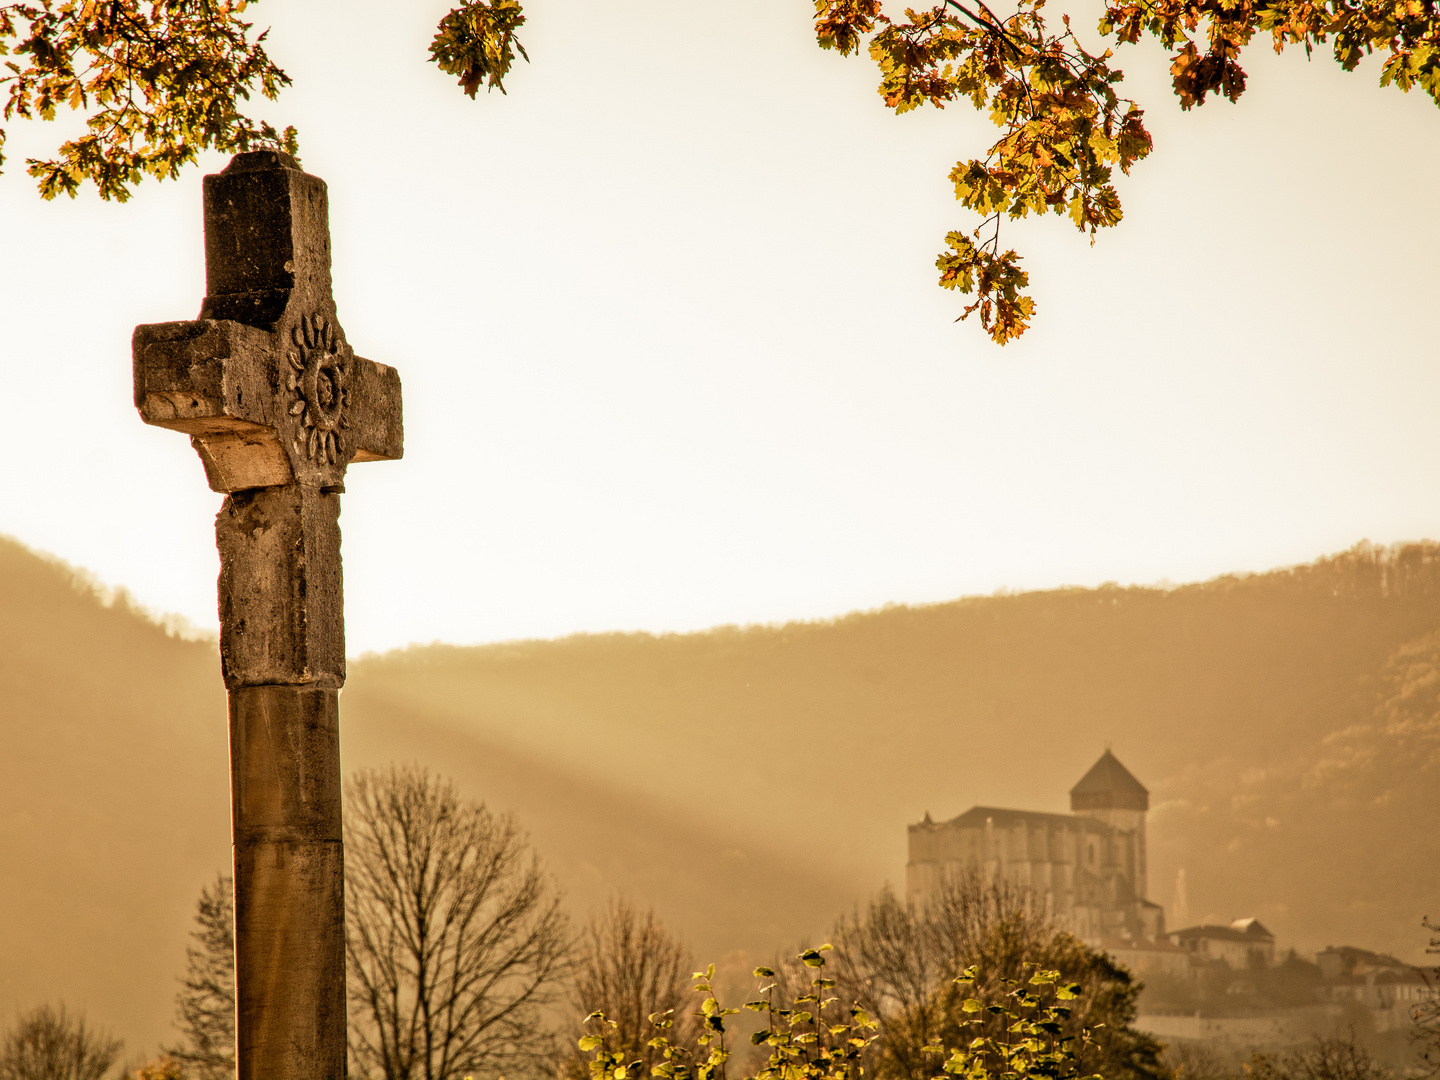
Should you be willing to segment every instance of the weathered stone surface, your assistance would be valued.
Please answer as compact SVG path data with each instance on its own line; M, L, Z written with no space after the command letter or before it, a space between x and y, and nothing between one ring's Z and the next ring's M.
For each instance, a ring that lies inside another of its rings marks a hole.
M223 172L204 178L207 293L199 318L235 321L273 332L294 308L335 316L331 290L331 253L328 223L328 194L325 182L300 170L293 158L277 151L259 151L236 156Z
M135 403L146 423L189 433L205 467L211 489L226 492L294 482L294 468L278 437L280 397L274 372L272 335L238 323L207 321L143 325L136 328L132 339Z
M337 691L283 686L248 687L233 693L230 700L233 822L236 844L337 842L341 840L341 773L339 759Z
M345 979L343 866L338 691L288 686L252 686L230 691L231 790L236 898L237 1034L241 1077L259 1080L340 1080L345 1077Z
M239 1080L346 1080L346 1018L343 907L333 908L332 897L343 896L343 854L340 842L303 845L270 842L235 848L236 902L237 1051Z
M401 384L395 370L354 355L339 324L331 292L326 186L285 155L267 151L238 155L221 174L205 178L207 291L199 320L138 326L132 339L136 404L145 422L189 433L212 488L229 494L215 524L221 559L219 588L222 670L229 689L235 880L238 1080L344 1080L346 1073L345 952L337 693L345 677L339 498L347 464L402 456Z
M135 403L146 423L188 433L207 468L207 478L214 490L228 492L299 481L324 486L340 486L347 462L398 459L403 453L402 392L396 369L351 354L337 323L311 318L289 327L288 334L268 333L237 322L208 320L141 325L133 335Z
M222 671L228 688L277 684L312 685L339 689L345 678L342 565L340 560L339 497L299 483L238 492L226 498L215 524L221 563L219 590Z
M223 173L205 178L208 293L199 320L138 326L132 340L136 405L147 423L190 433L213 489L227 493L294 482L339 489L349 462L396 459L404 453L400 379L394 369L354 355L337 318L330 283L330 249L325 182L299 171L288 155L265 151L237 156Z

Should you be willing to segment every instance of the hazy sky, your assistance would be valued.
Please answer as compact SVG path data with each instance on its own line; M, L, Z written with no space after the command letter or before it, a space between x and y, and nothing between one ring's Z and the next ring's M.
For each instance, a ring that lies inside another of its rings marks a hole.
M887 603L1071 583L1181 581L1299 561L1355 543L1440 536L1440 366L1434 326L1440 280L1440 113L1424 96L1377 89L1375 63L1347 76L1331 62L1250 49L1246 98L1182 114L1167 89L1159 51L1135 50L1121 58L1150 117L1158 149L1121 187L1127 220L1093 249L1061 218L1006 228L1026 256L1040 312L1030 335L1002 351L971 324L952 325L960 301L935 287L933 261L946 229L969 225L944 176L955 159L984 151L994 130L963 107L894 118L876 96L874 65L816 49L806 0L534 0L510 94L467 99L424 59L442 4L315 0L252 9L296 85L263 114L300 126L304 166L329 181L338 314L357 352L401 369L406 402L406 460L351 467L343 509L349 650L631 628L659 630L826 615ZM214 625L213 495L184 436L143 426L131 406L129 337L134 323L194 318L204 290L199 168L172 184L146 183L129 205L38 200L22 160L62 137L57 124L15 127L0 188L4 469L0 473L0 530L129 588L145 606Z

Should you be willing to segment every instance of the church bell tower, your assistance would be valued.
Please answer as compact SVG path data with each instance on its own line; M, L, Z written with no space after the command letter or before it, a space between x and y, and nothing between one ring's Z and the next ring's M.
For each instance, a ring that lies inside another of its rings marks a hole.
M1109 748L1070 791L1071 813L1094 818L1112 827L1126 850L1115 853L1131 881L1136 899L1148 899L1145 821L1149 803L1148 790L1118 761Z

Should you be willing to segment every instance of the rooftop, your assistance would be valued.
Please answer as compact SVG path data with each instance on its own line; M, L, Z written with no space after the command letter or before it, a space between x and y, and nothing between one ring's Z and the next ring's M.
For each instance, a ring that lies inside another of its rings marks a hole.
M1168 936L1173 939L1192 939L1203 938L1243 942L1252 944L1274 940L1273 934L1256 919L1249 918L1236 920L1228 926L1202 925L1171 931Z
M1100 758L1070 791L1072 811L1080 811L1102 809L1119 809L1148 810L1148 791L1107 748Z
M975 806L945 824L952 827L969 828L983 828L988 824L996 828L1013 828L1022 824L1030 828L1051 828L1092 832L1104 832L1108 830L1108 826L1088 818L1077 818L1075 815Z

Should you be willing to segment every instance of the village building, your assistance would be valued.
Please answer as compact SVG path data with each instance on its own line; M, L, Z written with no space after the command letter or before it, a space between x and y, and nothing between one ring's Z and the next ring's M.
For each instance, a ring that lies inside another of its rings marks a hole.
M1350 946L1331 947L1317 954L1316 961L1325 979L1319 990L1321 1000L1329 1002L1354 1002L1376 1014L1377 1031L1401 1026L1417 1005L1433 996L1435 990L1425 972L1394 957Z
M1195 959L1197 966L1206 961L1223 961L1231 970L1242 971L1252 967L1268 968L1274 964L1275 940L1273 934L1254 918L1236 919L1229 926L1201 925L1171 932L1168 936L1171 941Z

